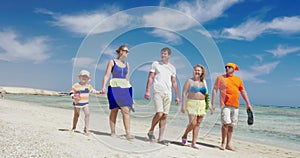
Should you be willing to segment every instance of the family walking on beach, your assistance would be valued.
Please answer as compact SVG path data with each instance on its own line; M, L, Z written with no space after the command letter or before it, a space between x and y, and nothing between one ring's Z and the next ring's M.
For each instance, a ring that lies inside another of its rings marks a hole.
M225 149L234 150L230 144L232 136L233 128L238 123L239 91L247 105L247 110L252 111L252 107L249 100L242 81L239 77L232 74L239 69L237 65L233 63L229 63L225 65L226 74L217 77L212 92L211 103L205 78L206 74L205 67L199 64L193 67L193 76L186 81L182 90L182 100L181 113L187 112L189 122L182 136L182 145L187 146L188 133L192 131L192 140L190 146L196 149L200 149L197 141L200 125L208 109L212 115L215 109L215 102L217 93L219 89L222 129L222 141L220 147L221 151ZM132 87L129 80L129 74L130 70L129 63L124 60L128 57L129 50L126 45L122 45L116 51L119 55L114 59L110 60L107 65L106 72L103 78L102 87L101 91L97 91L88 83L91 79L90 73L84 69L78 74L79 82L73 85L70 94L73 99L74 111L72 132L76 130L80 109L83 109L85 116L85 121L84 133L89 135L89 110L88 105L90 93L97 94L103 94L107 92L107 97L109 104L110 113L109 118L109 123L112 137L116 137L116 121L119 109L121 112L127 140L132 140L135 138L130 131L130 112L135 110L133 106L132 91ZM179 104L180 100L179 98L178 85L176 79L176 69L169 61L172 51L168 48L163 48L160 53L161 60L152 63L148 77L144 98L150 101L150 89L153 84L153 92L152 96L154 103L155 112L150 127L147 134L150 142L157 142L164 145L169 145L168 141L164 139L164 134L168 115L172 100L172 88L174 89L175 95L175 104ZM157 140L154 134L154 130L157 124L159 124L159 134ZM111 75L108 87L106 85Z

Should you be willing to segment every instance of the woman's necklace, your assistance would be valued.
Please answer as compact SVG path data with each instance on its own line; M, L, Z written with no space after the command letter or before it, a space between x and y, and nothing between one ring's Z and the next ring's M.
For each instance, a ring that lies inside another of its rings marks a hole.
M124 67L125 68L122 64L122 67L118 66L121 68L121 76L123 77L124 76L123 71ZM125 61L123 60L119 60L121 59L117 58L119 62L120 62L125 65Z
M125 65L125 61L120 59L121 58L116 58L118 62L119 60L119 63L124 64L121 66Z
M200 79L195 79L197 78L193 77L194 85L195 85L199 87Z

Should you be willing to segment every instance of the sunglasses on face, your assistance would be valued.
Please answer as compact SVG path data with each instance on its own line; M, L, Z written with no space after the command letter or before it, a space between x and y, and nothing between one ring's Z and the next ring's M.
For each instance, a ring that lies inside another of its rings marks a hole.
M229 68L227 69L234 68L231 66L225 66L225 69Z
M130 51L126 50L120 50L127 53Z

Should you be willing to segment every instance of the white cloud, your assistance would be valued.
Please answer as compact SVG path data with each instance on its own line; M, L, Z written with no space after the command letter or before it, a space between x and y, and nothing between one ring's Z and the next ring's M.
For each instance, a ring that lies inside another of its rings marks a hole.
M261 76L269 74L275 69L280 62L278 61L276 62L274 62L261 65L252 66L251 69L253 70L249 71L241 70L241 71L236 73L242 78L246 81L250 81L258 83L261 83L266 82L258 77Z
M200 22L205 22L222 16L223 12L231 6L241 0L233 0L221 1L217 0L209 1L200 0L196 0L191 3L186 1L180 1L176 4L167 7L172 8L183 12L185 14L174 16L174 13L166 10L162 10L145 15L141 18L144 20L146 26L152 26L166 28L177 31L186 29L197 24L191 20L186 18L186 16L194 17L196 19ZM113 18L111 18L103 24L91 32L94 34L112 31L112 30L129 25L133 22L140 19L134 19L129 15L125 13L119 12L117 12L121 10L117 7L112 5L108 7L100 9L102 11L87 12L78 14L62 14L47 10L42 8L36 9L36 13L47 14L51 16L54 20L50 22L55 26L57 26L69 31L80 35L90 33L91 30L105 19L115 13L119 13ZM161 1L160 4L161 6L165 5L165 1Z
M138 71L149 72L151 67L151 64L146 64L142 66L141 66L137 69Z
M159 37L165 40L165 42L171 43L176 45L182 43L181 37L178 35L172 32L173 31L180 31L188 29L198 24L193 20L186 17L188 15L182 14L177 13L175 17L173 11L165 10L158 10L158 11L147 14L142 16L142 19L145 26L157 28L159 29L155 29L151 32L150 33L154 36Z
M55 15L55 13L49 10L42 8L37 8L36 10L35 8L35 13L46 14L51 15Z
M206 30L200 29L196 30L196 31L209 38L211 38L212 37L210 33Z
M109 58L111 59L117 57L118 55L116 51L118 47L114 47L110 46L104 49L104 47L101 49L104 50L103 55L104 55Z
M241 72L237 72L236 74L241 77L244 81L249 81L257 83L264 83L265 81L261 79L258 78L259 75L256 73L252 71L251 72L247 71L239 71Z
M169 11L165 10L160 10L156 12L151 13L147 15L143 16L144 21L147 26L151 26L160 27L165 29L169 29L173 31L178 31L187 29L198 24L193 20L186 17L195 18L198 22L203 23L214 19L222 16L223 12L230 7L241 0L229 0L225 1L213 0L209 1L201 0L194 0L193 2L187 1L179 1L177 4L167 5L164 0L160 2L160 5L166 7L181 11L184 14L180 15L174 16L174 12Z
M177 72L176 77L179 81L179 83L183 86L185 82L186 79L192 76L192 72L191 75L184 74L178 73ZM181 81L183 82L180 82Z
M281 57L291 53L294 53L300 51L300 47L291 47L280 45L278 45L276 49L270 50L266 50L266 52L268 52L272 54L276 57Z
M160 28L173 31L177 31L184 30L196 25L196 22L189 19L183 14L177 14L177 16L174 16L174 12L173 12L166 10L161 10L142 16L142 18L145 24L145 26L151 27L152 26L158 28Z
M268 63L263 65L257 66L252 66L251 68L255 73L256 74L260 75L263 74L263 75L271 73L277 66L280 62L278 61L276 62Z
M90 68L95 67L97 63L96 63L97 61L95 59L87 57L80 57L76 58L72 58L73 66L75 67L86 68Z
M182 56L174 56L170 58L169 61L169 62L175 66L177 70L180 69L184 69L184 71L187 67L186 63L183 61Z
M277 30L281 32L289 33L293 33L300 32L300 16L295 16L293 17L282 17L273 19L272 22L269 23L268 26L269 29Z
M258 78L258 76L263 75L264 74L259 74L253 71L250 71L242 70L240 71L236 71L235 74L236 75L242 78L244 82L245 81L249 81L257 83L262 83L266 81L263 80ZM225 74L223 73L218 73L212 72L210 76L212 80L214 80L219 76Z
M70 15L72 14L66 14L64 15L41 9L40 9L36 12L40 13L47 14L51 15L54 20L50 22L55 26L57 26L74 33L82 35L85 35L89 33L94 34L102 33L111 31L120 27L123 27L130 24L132 21L131 17L127 14L123 13L119 13L115 16L112 17L104 23L103 24L100 23L111 15L117 10L113 7L105 9L104 9L100 12L94 12L78 14ZM101 27L97 25L101 24Z
M180 1L172 7L178 10L183 12L189 16L193 17L199 21L200 23L204 23L205 22L210 21L219 17L223 14L225 10L229 8L233 5L241 1L241 0L215 0L208 0L210 1L204 0L194 0L193 2L187 1Z
M106 70L108 62L109 62L109 59L105 60L104 61L97 65L97 69L100 70Z
M219 76L225 74L223 73L217 72L213 72L210 74L211 75L206 77L211 77L212 80L214 80Z
M300 31L300 18L299 16L296 16L292 17L281 17L273 19L271 22L262 22L258 20L251 19L240 25L236 27L228 28L223 29L220 33L215 35L216 38L225 38L239 40L244 40L251 41L253 40L264 33L277 34L284 34L299 33Z
M295 81L300 81L300 77L296 77L298 78L294 78Z
M105 45L101 45L100 48L100 50L103 50L101 57L100 55L95 58L89 57L77 57L72 59L73 64L75 67L86 68L92 68L96 67L96 69L101 70L105 70L108 62L111 59L115 58L117 55L118 54L114 51L118 48L116 47L106 47ZM97 57L98 57L100 58L98 59Z
M48 40L46 37L41 37L43 36L28 38L24 40L21 40L22 37L12 30L5 30L1 32L0 33L0 60L11 61L31 61L35 63L39 63L44 61L50 58L50 48L47 44Z
M102 56L99 56L99 60L98 58L84 57L77 57L72 59L73 65L76 67L85 68L87 69L96 67L96 69L101 70L106 70L107 64L109 61L110 60L117 57L117 53L114 51L119 47L113 47L115 46L105 48L104 44L103 46L102 44L101 49L102 51L103 49Z
M221 33L220 37L225 38L239 40L246 40L250 41L255 39L258 35L262 34L266 29L266 24L260 22L255 20L251 20L249 21L248 21L235 28L225 28Z
M101 57L100 61L97 62L101 62L97 64L97 69L100 70L106 70L107 66L107 65L109 61L110 60L117 57L118 55L116 51L115 50L119 47L108 47L104 49L104 48L103 46L104 51L103 53L104 57Z
M253 56L256 57L261 63L263 60L264 55L260 54L257 54Z
M36 9L36 13L46 14L50 15L54 19L51 22L52 25L57 26L74 33L81 35L85 35L89 33L94 34L102 33L112 31L118 28L126 26L131 24L134 22L140 22L144 25L149 27L154 26L152 27L160 28L173 31L178 31L188 29L197 24L194 20L187 18L187 16L194 17L200 22L206 22L222 16L223 12L231 6L241 0L233 0L221 1L217 0L209 1L200 0L196 0L191 2L180 1L176 4L166 7L172 8L183 12L183 14L174 16L174 12L169 11L166 9L160 10L144 15L142 15L141 19L134 18L124 12L118 12L119 10L117 6L112 6L105 8L100 11L89 12L74 14L63 14L57 13L44 9ZM180 41L176 35L169 33L164 33L168 37L163 37L169 41L176 43ZM108 17L109 19L109 20L102 24L101 23L101 27L95 27ZM165 1L161 1L160 4L161 6L165 5ZM109 16L113 14L118 13L114 16L109 18ZM157 30L153 32L157 36ZM93 30L93 32L89 31Z
M153 35L161 38L165 40L165 42L172 44L177 45L182 43L181 37L175 33L169 31L157 29L155 29L150 33Z

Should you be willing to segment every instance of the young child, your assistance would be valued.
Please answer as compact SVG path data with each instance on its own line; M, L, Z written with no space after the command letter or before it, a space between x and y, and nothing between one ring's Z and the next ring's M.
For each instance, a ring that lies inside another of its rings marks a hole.
M73 123L72 132L75 132L80 112L80 109L83 109L85 116L85 120L84 118L85 123L84 132L87 136L88 135L90 134L88 126L89 126L89 117L90 113L88 105L89 101L89 97L90 93L99 94L101 93L95 90L94 90L93 86L87 83L91 80L90 74L89 72L85 70L81 70L79 74L78 75L79 81L80 79L79 83L75 83L72 87L70 94L70 95L74 101L73 100L74 112Z

